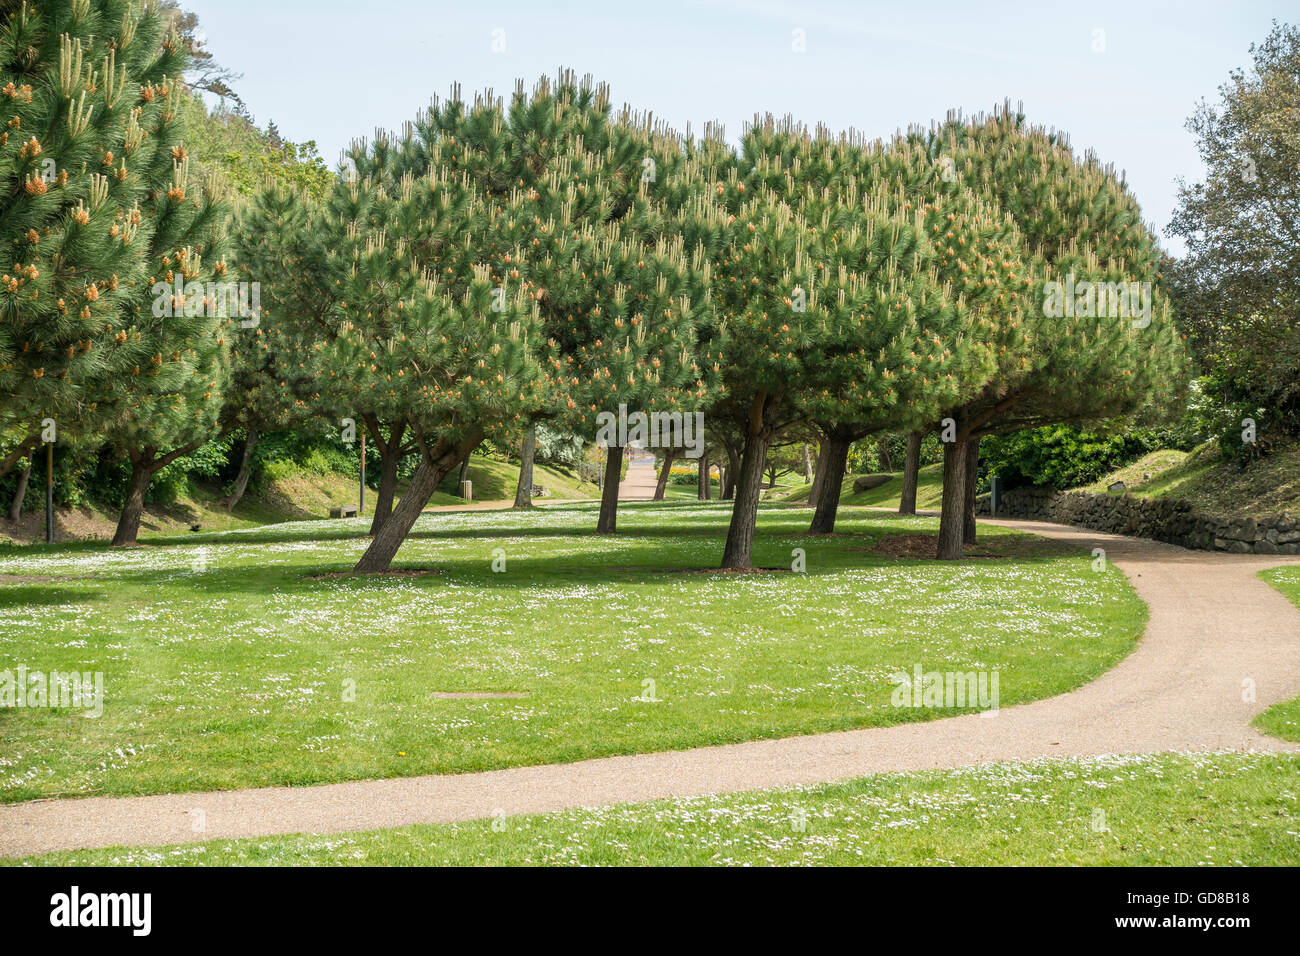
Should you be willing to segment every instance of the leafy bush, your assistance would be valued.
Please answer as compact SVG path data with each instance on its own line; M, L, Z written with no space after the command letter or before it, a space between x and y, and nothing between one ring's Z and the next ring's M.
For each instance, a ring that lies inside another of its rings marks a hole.
M697 462L692 460L685 461L679 460L670 468L668 483L675 486L697 486L699 478L698 473L699 466ZM720 481L720 467L716 465L710 465L710 480L713 485L718 485ZM656 468L662 467L662 459L657 459Z
M1147 408L1130 418L1091 430L1067 425L1050 426L983 439L980 446L980 488L986 491L992 474L1001 476L1006 486L1043 485L1061 489L1089 484L1155 450L1168 449L1190 451L1219 436L1221 447L1231 442L1227 457L1241 451L1241 419L1251 413L1227 405L1212 378L1201 378L1190 383L1187 405L1177 418L1170 419L1168 410Z
M909 435L905 431L862 439L850 447L847 463L847 473L854 475L887 472L903 472ZM920 466L924 466L942 461L943 455L942 444L937 430L923 434L920 451ZM881 453L882 444L887 452L887 457Z
M298 477L303 474L303 469L297 463L290 459L275 459L264 462L260 472L261 481L260 486L265 487L277 481L286 480Z
M1042 485L1062 489L1088 484L1164 445L1154 429L1134 429L1113 433L1080 430L1071 426L1059 425L1022 431L983 440L980 447L982 484L993 474L999 475L1007 488L1025 485Z

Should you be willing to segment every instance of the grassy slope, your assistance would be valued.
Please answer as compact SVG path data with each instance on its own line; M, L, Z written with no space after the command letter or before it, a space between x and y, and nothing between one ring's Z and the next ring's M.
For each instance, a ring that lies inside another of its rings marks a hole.
M472 456L468 479L472 482L474 499L478 501L514 500L520 471L517 463ZM535 499L535 503L544 503L549 499L587 499L599 496L597 486L579 481L575 472L536 464L534 471L534 485L543 487L549 493L544 497ZM463 500L455 493L458 472L453 472L443 483L430 500L430 506L463 504Z
M891 708L892 674L901 669L999 670L1002 706L1055 695L1091 680L1133 650L1146 610L1118 570L1093 573L1089 554L1013 532L989 531L983 543L1004 558L952 564L889 558L870 549L887 534L935 532L936 519L847 512L834 539L809 539L804 509L763 508L755 551L756 564L789 568L794 547L807 550L807 574L684 574L676 568L717 568L729 514L728 505L648 504L622 507L618 536L595 535L592 505L557 505L530 512L427 513L398 556L400 566L437 567L437 576L316 579L316 574L347 570L367 544L365 519L309 522L156 541L128 552L91 544L0 549L0 668L103 671L107 702L99 720L51 709L0 709L0 801L67 795L173 792L471 771L890 724L948 716L956 710ZM431 699L434 691L522 691L525 699ZM498 548L508 557L504 574L491 569Z
M873 776L836 784L575 810L550 814L334 835L291 835L158 848L124 848L58 853L21 861L33 865L601 865L1181 865L1300 865L1296 780L1300 759L1291 755L1233 753L1104 758L987 765L966 770Z
M1253 723L1264 732L1283 739L1300 742L1300 697L1276 704L1256 717ZM1300 567L1294 565L1270 569L1260 573L1260 577L1275 587L1300 608Z
M853 491L853 481L857 476L847 476L842 486L840 501L842 505L851 505L881 507L896 509L899 505L902 488L902 474L896 474L889 482L874 489L859 493ZM934 510L940 507L942 492L942 464L933 464L922 468L918 476L917 508L921 510ZM771 500L792 503L807 503L811 485L798 485L783 494L771 496Z
M1081 490L1105 494L1109 485L1118 480L1125 481L1127 493L1143 497L1170 497L1188 501L1200 512L1218 515L1265 515L1288 511L1294 513L1300 512L1300 445L1285 446L1245 468L1221 461L1214 443L1206 443L1191 454L1168 450L1157 451Z
M1300 514L1300 445L1287 446L1244 469L1220 459L1215 445L1210 443L1189 454L1174 450L1158 450L1092 484L1076 490L1099 494L1106 493L1110 484L1123 479L1127 493L1143 497L1174 497L1191 502L1198 511L1225 516L1273 514L1286 511ZM896 475L889 483L863 493L852 492L853 475L845 479L840 504L897 508L901 490L901 475ZM941 503L942 467L937 464L922 468L918 484L918 508L925 510L938 509ZM800 504L807 501L810 485L801 485L769 496L769 500Z
M197 522L205 532L247 528L273 523L326 518L331 507L357 503L358 479L338 474L319 475L305 473L275 481L260 495L245 495L231 515L219 503L221 489L203 484L170 505L149 505L141 522L141 540L186 533ZM60 509L56 514L57 540L106 540L111 538L117 519L117 512L95 505L74 509ZM476 501L513 500L518 478L518 464L477 456L472 456L469 474ZM581 483L573 473L538 464L534 481L548 490L549 498L564 499L592 498L598 493L594 485ZM24 518L16 525L0 518L0 541L43 541L43 513L40 509L42 488L30 489ZM431 506L460 505L464 501L454 493L456 474L451 475L429 501ZM373 506L375 491L367 488L367 508Z

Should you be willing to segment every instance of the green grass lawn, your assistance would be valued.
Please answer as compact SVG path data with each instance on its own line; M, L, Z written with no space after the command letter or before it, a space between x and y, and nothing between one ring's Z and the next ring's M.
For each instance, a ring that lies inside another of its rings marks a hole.
M1300 741L1300 697L1273 705L1254 719L1253 724L1266 733L1289 741ZM1259 576L1281 592L1300 609L1300 567L1292 565L1262 571Z
M61 853L4 862L37 865L630 865L1181 865L1300 865L1300 758L1290 755L1219 753L994 764L956 771L881 775L835 784L585 809L542 815L329 835L290 835L157 848L123 848Z
M927 670L999 670L1001 706L1052 696L1094 679L1133 650L1146 610L1117 569L1094 573L1090 554L1008 530L983 533L989 557L956 564L892 558L871 549L887 534L936 532L936 520L845 510L835 538L806 538L807 509L764 508L756 548L756 564L789 569L793 548L806 549L807 573L723 574L681 572L717 567L730 505L648 503L623 507L617 536L594 535L595 508L584 503L536 510L426 514L399 555L400 567L436 569L428 576L319 577L348 570L367 544L367 519L300 523L163 540L129 551L88 544L0 548L0 669L103 671L107 701L98 720L70 710L0 708L0 802L69 795L177 792L472 771L872 726L951 715L954 710L892 708L890 675L919 663ZM522 692L514 699L441 699L435 692ZM491 570L494 553L505 557L505 572Z
M670 482L665 486L665 498L669 500L681 500L698 501L698 488L696 483L684 484L674 484ZM712 500L721 501L721 488L715 480L712 484Z

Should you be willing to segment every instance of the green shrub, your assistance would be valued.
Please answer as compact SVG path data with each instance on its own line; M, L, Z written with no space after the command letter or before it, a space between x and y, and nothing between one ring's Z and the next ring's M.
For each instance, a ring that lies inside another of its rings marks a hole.
M1040 485L1063 489L1092 483L1112 471L1164 446L1157 432L1151 429L1134 429L1113 433L1086 431L1070 426L1058 425L1022 431L982 440L980 448L982 487L991 475L998 474L1008 488L1026 485Z
M296 462L290 459L274 459L263 462L260 475L262 481L261 490L277 481L300 477L303 473L302 467Z

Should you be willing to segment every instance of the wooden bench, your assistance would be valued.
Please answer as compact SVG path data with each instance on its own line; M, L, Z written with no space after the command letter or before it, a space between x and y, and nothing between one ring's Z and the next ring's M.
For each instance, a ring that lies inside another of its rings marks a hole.
M345 505L330 508L330 518L337 518L356 517L358 510L357 505Z

